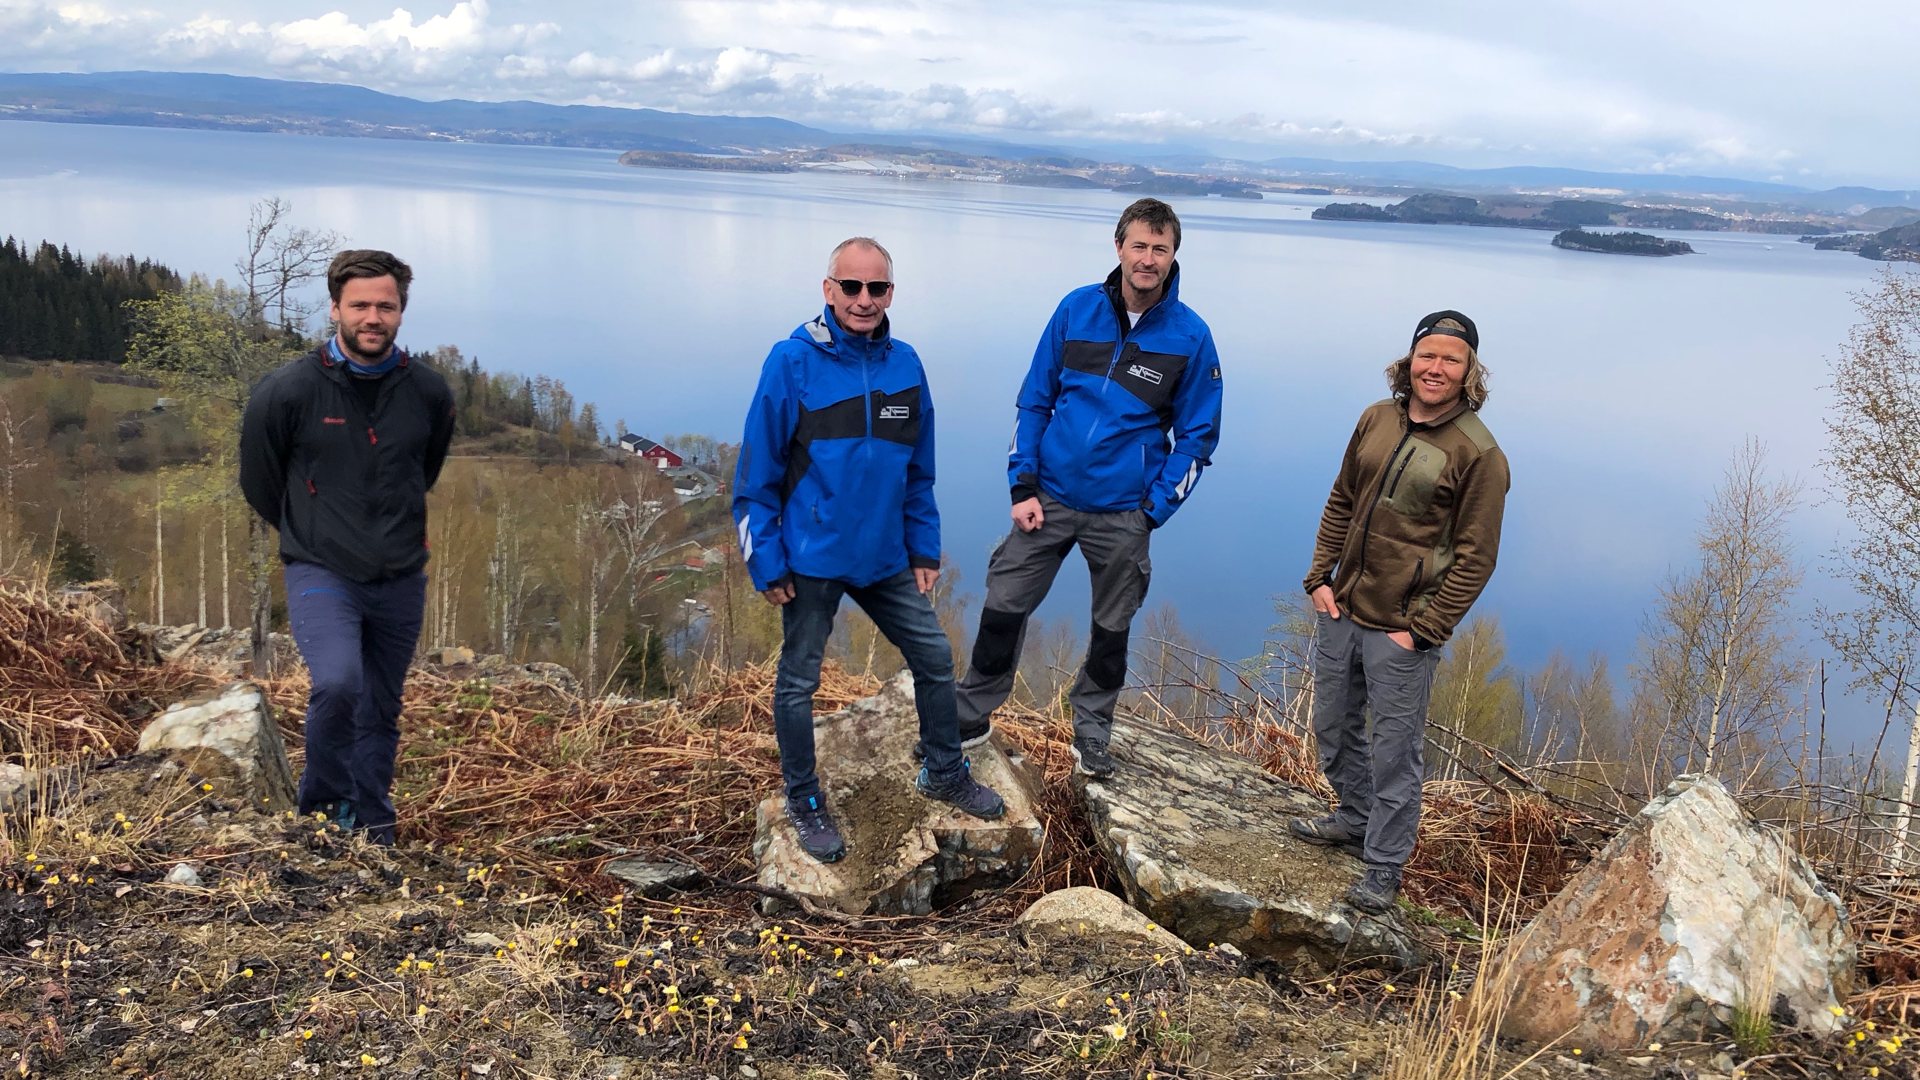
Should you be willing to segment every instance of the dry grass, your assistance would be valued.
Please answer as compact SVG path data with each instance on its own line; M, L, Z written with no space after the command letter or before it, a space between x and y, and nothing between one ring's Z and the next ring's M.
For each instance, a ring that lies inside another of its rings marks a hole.
M737 979L720 973L755 950L750 894L719 889L691 896L678 908L625 898L601 868L624 855L695 862L717 883L748 879L755 802L779 785L770 713L772 665L712 673L704 692L686 701L636 704L576 700L543 686L466 683L422 671L409 680L403 752L395 789L411 859L387 869L385 857L306 821L257 826L225 846L197 838L196 856L218 869L206 890L171 890L150 884L181 847L184 821L219 802L180 776L129 786L111 812L51 814L58 773L43 778L24 813L0 816L0 861L14 885L33 885L26 853L65 868L107 864L142 886L144 920L209 919L274 927L287 918L288 892L275 867L342 859L369 868L379 900L354 909L331 941L294 940L268 932L210 949L230 959L168 968L172 989L133 993L117 1006L131 1027L152 1032L190 1006L242 1010L277 1003L263 1023L289 1034L261 1063L293 1061L305 1037L382 1056L367 1016L395 1017L418 1046L474 1062L473 1031L518 1047L523 1030L605 999L636 1045L673 1048L693 1062L724 1063L748 1015L802 1049L830 1032L885 967L828 958L922 954L977 930L998 930L1038 895L1067 885L1114 884L1068 785L1070 724L1063 710L1005 709L995 723L1047 775L1040 806L1047 842L1030 874L1004 892L935 918L805 926L806 961L771 956ZM0 758L46 765L127 753L147 711L208 684L190 671L136 666L111 638L23 593L0 590ZM1526 920L1583 862L1598 824L1544 796L1462 783L1430 785L1419 850L1407 876L1408 899L1444 920L1488 929ZM1203 1016L1183 993L1183 974L1132 970L1138 1004L1124 1006L1125 1038L1101 1042L1111 1007L1092 1001L1086 1017L1016 998L1034 1046L1017 1051L1032 1073L1130 1068L1139 1061L1181 1062ZM1848 1005L1858 1018L1909 1027L1920 1000L1920 884L1827 874L1847 899L1862 946L1859 990ZM1400 1056L1445 1066L1425 1075L1460 1080L1499 1077L1516 1059L1488 1050L1502 978L1471 950L1408 1011ZM1198 738L1257 760L1287 782L1326 794L1309 744L1256 705L1222 696L1209 717L1173 721ZM869 1063L936 1049L980 1051L953 1034L954 1014L901 1031L867 1032ZM264 686L281 713L297 765L306 680L299 673ZM878 683L828 667L816 705L827 712L876 691ZM1379 979L1352 975L1319 987L1329 1000L1370 1009L1382 999ZM665 987L725 1002L709 1024L670 1009ZM425 913L437 919L408 932L439 936L408 965L393 922ZM59 960L50 938L35 977L51 978ZM461 935L484 927L500 946L463 945ZM338 959L348 950L380 960L348 970Z

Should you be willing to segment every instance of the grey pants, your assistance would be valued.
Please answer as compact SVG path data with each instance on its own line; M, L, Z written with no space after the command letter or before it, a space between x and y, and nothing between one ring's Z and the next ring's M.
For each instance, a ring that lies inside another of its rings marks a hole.
M1316 621L1314 728L1320 766L1339 798L1338 818L1365 833L1364 861L1371 866L1404 866L1416 844L1424 769L1424 729L1438 648L1420 652L1402 648L1383 631L1356 626L1346 614L1337 621L1320 612ZM1366 728L1366 713L1372 716L1371 733Z
M956 687L961 731L979 728L1011 693L1029 615L1041 604L1067 554L1078 544L1087 563L1092 584L1092 626L1084 665L1069 695L1076 738L1105 746L1110 738L1114 708L1126 674L1131 620L1145 599L1151 576L1149 553L1151 526L1144 512L1089 513L1073 510L1042 494L1043 524L1031 534L1015 527L994 550L989 563L986 598L967 674Z

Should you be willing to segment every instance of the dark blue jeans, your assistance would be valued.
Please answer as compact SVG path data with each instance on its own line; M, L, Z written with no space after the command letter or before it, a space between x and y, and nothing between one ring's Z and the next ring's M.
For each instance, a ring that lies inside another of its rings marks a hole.
M854 586L838 581L793 575L794 598L782 607L783 638L774 693L773 716L788 799L798 801L818 794L813 726L813 697L818 688L823 655L842 596L850 596L872 620L881 633L900 650L914 679L921 741L930 773L935 777L950 777L961 768L952 649L927 597L918 591L911 569L868 586Z
M288 614L297 646L312 676L305 726L305 764L298 791L299 811L309 814L330 803L348 802L358 823L376 843L393 843L396 812L390 796L399 739L399 719L405 677L423 624L426 573L370 584L355 582L313 563L292 562L285 567Z

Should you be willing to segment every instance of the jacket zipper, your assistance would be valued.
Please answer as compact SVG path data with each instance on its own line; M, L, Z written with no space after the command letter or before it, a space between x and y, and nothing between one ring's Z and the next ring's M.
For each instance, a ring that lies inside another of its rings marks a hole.
M1364 572L1367 541L1370 535L1372 517L1379 503L1385 496L1377 490L1375 498L1369 503L1367 514L1363 523L1357 559L1357 564L1353 580L1357 583ZM1396 459L1410 437L1412 428L1403 426L1403 433L1388 461ZM1382 484L1384 488L1385 480L1383 476Z
M1408 586L1403 595L1400 606L1400 610L1403 615L1408 612L1412 600L1421 582L1424 570L1424 557L1416 561L1416 567Z
M1415 453L1410 451L1394 473L1391 484L1386 491L1384 497L1389 499L1393 497L1397 490L1398 483L1410 464ZM1402 439L1403 446L1406 440Z

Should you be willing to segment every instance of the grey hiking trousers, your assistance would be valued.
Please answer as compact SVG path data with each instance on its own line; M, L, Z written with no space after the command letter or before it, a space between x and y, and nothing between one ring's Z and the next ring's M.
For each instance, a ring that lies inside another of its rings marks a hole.
M1317 613L1314 664L1314 725L1320 767L1338 796L1337 819L1365 833L1364 860L1369 866L1403 867L1416 844L1424 772L1424 727L1439 650L1416 651L1402 648L1383 631L1357 626L1345 611L1339 620ZM1370 733L1365 725L1368 712L1373 717Z
M1130 622L1144 601L1151 577L1149 550L1152 527L1144 511L1093 513L1074 510L1042 493L1043 524L1031 534L1016 527L994 548L988 568L986 597L968 671L956 689L961 732L980 729L1011 693L1029 616L1042 602L1067 554L1078 545L1089 567L1092 589L1092 621L1088 652L1068 699L1073 711L1075 739L1106 746L1110 738L1115 704L1127 672Z

